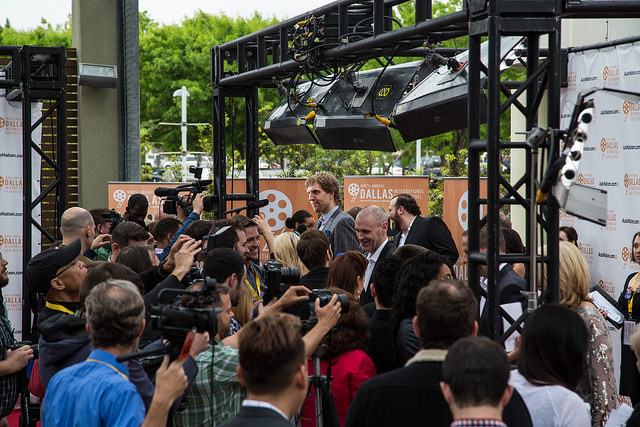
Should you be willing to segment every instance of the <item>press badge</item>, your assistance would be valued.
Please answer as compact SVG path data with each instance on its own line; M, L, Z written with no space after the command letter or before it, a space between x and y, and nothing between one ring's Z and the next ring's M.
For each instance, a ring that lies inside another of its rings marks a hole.
M634 321L631 321L625 320L624 324L623 335L624 333L623 340L623 345L630 345L630 341L631 337L634 333L635 332L636 324Z

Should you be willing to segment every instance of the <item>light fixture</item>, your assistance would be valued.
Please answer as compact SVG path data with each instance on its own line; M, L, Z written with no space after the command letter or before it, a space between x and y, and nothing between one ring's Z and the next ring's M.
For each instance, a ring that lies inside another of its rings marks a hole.
M78 84L86 86L105 88L116 88L118 79L117 74L117 66L113 65L104 65L84 63L79 63L78 72Z

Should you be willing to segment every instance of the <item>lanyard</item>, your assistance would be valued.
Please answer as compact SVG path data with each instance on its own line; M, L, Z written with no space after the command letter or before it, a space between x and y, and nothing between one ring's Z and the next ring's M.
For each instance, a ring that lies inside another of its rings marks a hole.
M103 364L110 367L111 368L117 373L122 376L125 380L128 380L128 377L117 369L117 368L110 364L106 362L94 359L86 359L86 361L88 361Z
M260 299L260 297L249 281L245 276L245 282L246 284L252 292L254 296L254 299L257 303ZM260 286L261 286L260 282L259 275L258 273L253 265L251 265L251 268L254 273L254 276L256 280L256 284L259 292Z
M629 287L629 291L631 295L628 302L628 311L631 315L632 311L633 303L633 299L636 293L637 293L635 289L634 291L634 286L639 274L638 272L634 277L633 281L630 283Z
M46 301L45 304L46 307L51 309L75 316L75 313L63 306L62 305Z

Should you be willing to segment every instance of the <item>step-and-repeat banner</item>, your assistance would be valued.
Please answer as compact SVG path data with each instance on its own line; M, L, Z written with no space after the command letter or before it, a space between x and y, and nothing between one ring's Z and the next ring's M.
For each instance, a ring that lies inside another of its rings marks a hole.
M8 315L14 329L16 339L22 339L22 294L23 268L22 264L23 250L23 180L31 180L33 199L40 194L40 169L41 157L35 154L32 157L32 177L23 177L22 107L22 102L8 102L5 97L0 97L0 201L0 251L3 257L8 263L7 267L9 278L9 284L2 291L8 311ZM38 253L40 249L40 231L32 227L32 254ZM42 103L32 103L31 110L32 122L37 121L41 116ZM41 126L32 133L32 140L39 145L41 140ZM36 221L41 222L40 208L39 204L32 212L33 217Z
M589 126L589 131L578 173L578 182L608 191L607 223L604 227L561 213L560 224L574 227L578 233L579 248L590 268L592 285L597 284L616 300L622 291L626 277L639 269L638 264L632 262L631 240L634 234L640 230L640 215L637 210L640 205L640 172L637 165L640 160L640 98L631 96L615 95L610 92L600 91L592 95L595 105L595 119ZM637 92L640 87L640 45L625 44L618 46L569 54L568 77L568 88L563 90L561 102L562 128L568 127L578 93L589 88L612 88ZM619 335L611 330L615 353L617 372L620 364L619 352L620 344Z

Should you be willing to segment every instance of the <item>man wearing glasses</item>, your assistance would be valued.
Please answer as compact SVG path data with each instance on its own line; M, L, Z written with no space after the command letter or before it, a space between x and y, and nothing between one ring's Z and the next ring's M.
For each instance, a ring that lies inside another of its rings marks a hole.
M82 246L80 238L68 245L46 250L35 256L28 263L26 269L26 276L27 284L32 292L44 295L45 305L38 317L37 326L40 333L40 373L45 390L49 381L55 373L65 367L83 360L87 352L78 351L80 347L90 349L90 339L85 327L85 320L80 316L81 308L79 293L80 287L87 274L87 270L83 262L76 259L81 252ZM63 346L57 344L64 341Z
M33 351L28 345L12 350L16 343L13 335L13 331L4 302L1 289L7 286L9 280L7 267L8 263L0 252L0 361L0 426L9 425L4 418L12 411L18 396L18 377L17 373L25 367L29 360L33 358Z

